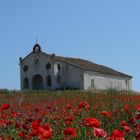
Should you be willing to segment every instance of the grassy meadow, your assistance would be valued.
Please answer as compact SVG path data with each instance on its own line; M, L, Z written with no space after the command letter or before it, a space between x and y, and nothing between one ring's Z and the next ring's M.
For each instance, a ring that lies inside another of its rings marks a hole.
M24 139L31 140L72 140L70 139L79 140L140 140L140 95L132 92L118 92L114 90L100 91L96 92L86 91L73 91L69 90L63 91L23 91L19 92L17 91L13 91L1 90L0 93L0 140L20 140Z

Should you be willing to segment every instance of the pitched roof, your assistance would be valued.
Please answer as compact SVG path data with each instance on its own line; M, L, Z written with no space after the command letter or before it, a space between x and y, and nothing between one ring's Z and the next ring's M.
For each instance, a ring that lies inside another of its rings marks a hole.
M55 60L62 61L70 64L85 70L93 71L101 73L106 75L117 76L127 78L132 78L132 76L122 73L111 68L101 65L94 63L90 61L85 60L77 58L71 58L59 56L55 56Z
M49 57L54 57L55 59L56 60L65 62L77 67L82 69L96 72L101 73L107 75L113 76L117 76L127 78L132 78L132 76L122 73L111 68L101 65L97 64L87 60L85 60L78 58L72 58L59 56L55 56L55 54L47 54L41 51L41 48L39 44L35 44L33 48L33 52L32 52L29 54L23 59L21 60L23 61L33 53L34 53L35 47L39 47L40 51L39 52L43 53L43 54L51 56Z

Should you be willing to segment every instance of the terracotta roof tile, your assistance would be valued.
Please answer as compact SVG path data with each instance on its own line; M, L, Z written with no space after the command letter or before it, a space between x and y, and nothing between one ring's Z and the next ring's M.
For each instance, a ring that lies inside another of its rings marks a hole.
M122 73L111 68L101 65L94 63L90 61L85 60L77 58L72 58L57 56L55 56L55 60L62 61L73 65L85 70L93 71L105 74L106 75L110 75L114 76L125 77L132 78L132 76Z

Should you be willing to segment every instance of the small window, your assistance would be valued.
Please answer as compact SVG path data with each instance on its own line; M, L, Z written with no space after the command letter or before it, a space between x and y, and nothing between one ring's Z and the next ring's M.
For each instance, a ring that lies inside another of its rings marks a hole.
M59 74L57 77L57 83L60 84L61 82L61 76Z
M23 68L24 72L27 72L28 70L28 66L26 64Z
M59 63L57 66L57 67L59 71L61 67Z
M50 69L51 68L51 64L49 63L46 64L46 69Z
M38 62L39 64L39 59L37 57L35 60L36 65Z

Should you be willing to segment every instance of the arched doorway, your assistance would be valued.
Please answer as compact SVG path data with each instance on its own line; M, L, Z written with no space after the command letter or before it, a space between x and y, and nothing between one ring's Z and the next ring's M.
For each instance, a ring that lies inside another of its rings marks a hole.
M47 77L47 87L51 87L52 86L52 82L51 77L49 74Z
M23 85L23 89L29 89L29 82L28 78L24 78Z
M32 80L32 89L35 90L42 90L43 88L43 79L41 75L38 74L34 76Z

